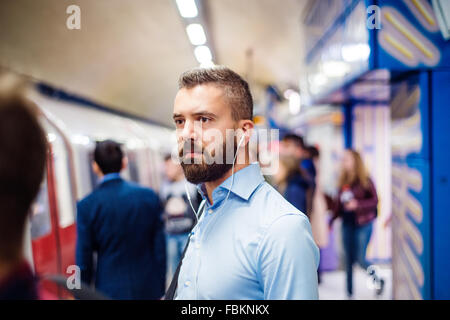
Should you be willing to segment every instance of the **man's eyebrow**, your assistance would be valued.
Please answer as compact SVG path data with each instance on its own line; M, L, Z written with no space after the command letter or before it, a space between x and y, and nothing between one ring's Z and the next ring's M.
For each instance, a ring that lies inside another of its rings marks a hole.
M208 116L212 118L217 118L217 115L213 113L206 111L200 111L192 114L192 116ZM178 113L174 113L173 116L174 120L176 118L183 117L183 115Z
M217 115L213 113L206 111L198 111L200 112L196 112L191 115L198 116L208 116L212 118L217 118Z

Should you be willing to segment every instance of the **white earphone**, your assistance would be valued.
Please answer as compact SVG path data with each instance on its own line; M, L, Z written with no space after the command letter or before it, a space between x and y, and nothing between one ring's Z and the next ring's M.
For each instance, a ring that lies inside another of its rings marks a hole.
M239 142L238 143L232 166L232 182L224 202L221 204L219 208L223 206L226 202L227 201L231 191L234 181L234 167L235 163L238 153L238 151L245 138L245 134L243 134ZM190 205L196 217L196 218L198 222L199 217L199 213L200 213L206 201L203 201L199 208L198 207L198 211L195 210L192 204L191 198L188 190L186 180L184 185L187 197Z
M240 146L244 140L245 138L245 134L243 134L239 142L238 143L237 149L241 148L240 147Z

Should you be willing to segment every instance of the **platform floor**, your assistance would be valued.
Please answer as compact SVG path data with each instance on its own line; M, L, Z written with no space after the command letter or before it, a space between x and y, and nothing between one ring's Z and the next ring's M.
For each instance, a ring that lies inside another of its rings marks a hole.
M382 271L382 276L385 282L384 290L381 296L377 297L375 294L375 289L370 288L370 280L365 271L358 267L355 267L353 273L353 300L388 300L392 299L392 270L388 267L380 267ZM346 300L348 299L346 294L345 285L346 280L345 271L341 270L326 272L322 274L322 280L319 286L319 300Z

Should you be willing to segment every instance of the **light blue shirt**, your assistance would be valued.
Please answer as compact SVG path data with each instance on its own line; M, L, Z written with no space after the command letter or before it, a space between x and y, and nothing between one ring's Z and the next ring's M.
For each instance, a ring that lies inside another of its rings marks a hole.
M190 243L183 260L178 281L175 299L208 299L231 300L247 299L251 300L274 299L318 299L317 269L319 261L319 251L313 239L310 224L308 218L287 201L263 179L258 163L254 163L236 172L233 185L228 199L223 205L232 181L231 176L212 192L213 206L206 201L205 210L197 224L192 231ZM204 199L206 194L201 192Z

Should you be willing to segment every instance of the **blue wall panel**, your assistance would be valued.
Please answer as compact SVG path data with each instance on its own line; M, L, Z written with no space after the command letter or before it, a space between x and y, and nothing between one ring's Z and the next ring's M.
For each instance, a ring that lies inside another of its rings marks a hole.
M431 205L430 201L431 193L430 161L429 102L429 72L415 72L392 83L392 95L391 110L392 126L391 130L392 138L392 169L393 251L392 259L394 287L394 299L431 299L432 277L432 270L431 259L432 255L431 226Z
M450 71L443 72L433 72L432 79L432 153L433 165L432 169L433 185L432 184L433 214L432 226L433 228L433 246L434 292L434 299L450 299L450 188L449 184L450 174L450 96Z
M377 31L377 42L378 46L377 67L400 70L445 67L450 67L450 42L446 41L442 35L430 1L428 0L418 0L414 1L408 0L401 1L397 0L379 0L378 4L381 8L380 16L381 20L381 29Z

